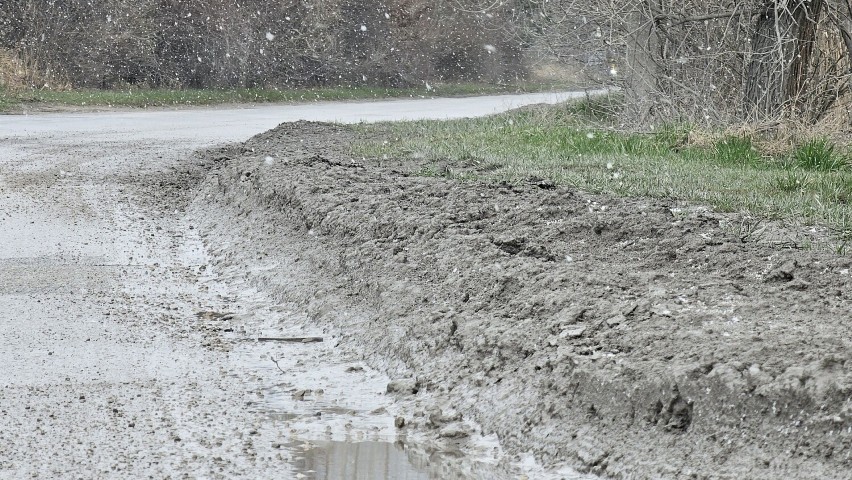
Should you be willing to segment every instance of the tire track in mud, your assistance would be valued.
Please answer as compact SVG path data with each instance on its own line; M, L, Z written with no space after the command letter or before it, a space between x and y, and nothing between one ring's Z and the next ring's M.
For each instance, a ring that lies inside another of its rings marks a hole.
M355 134L343 126L302 123L282 125L239 146L209 153L216 162L192 208L218 263L248 269L260 259L279 265L274 269L246 272L249 282L279 299L302 305L320 325L334 326L346 341L358 342L372 364L396 377L415 377L417 390L405 420L440 434L444 415L474 419L514 454L532 450L545 464L573 463L588 471L614 477L713 478L844 478L852 466L852 388L849 310L852 281L849 258L793 248L773 238L798 238L804 233L768 222L774 234L759 242L745 242L727 226L739 218L672 202L589 195L566 188L469 184L411 175L423 166L412 160L353 162L346 152Z

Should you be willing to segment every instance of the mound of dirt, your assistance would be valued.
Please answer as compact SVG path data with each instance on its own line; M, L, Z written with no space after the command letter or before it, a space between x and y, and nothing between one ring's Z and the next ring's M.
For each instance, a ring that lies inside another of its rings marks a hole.
M208 153L216 162L193 207L209 247L222 263L245 266L246 275L257 285L285 300L301 302L321 323L334 326L363 348L368 359L395 375L417 378L417 397L451 400L455 409L497 435L510 452L532 452L546 464L568 462L585 471L626 478L847 478L852 468L852 340L850 259L767 240L752 241L734 228L739 218L665 201L593 195L535 180L521 186L465 183L446 178L412 175L424 167L408 161L353 160L346 152L356 133L343 126L300 123L282 125L241 145Z

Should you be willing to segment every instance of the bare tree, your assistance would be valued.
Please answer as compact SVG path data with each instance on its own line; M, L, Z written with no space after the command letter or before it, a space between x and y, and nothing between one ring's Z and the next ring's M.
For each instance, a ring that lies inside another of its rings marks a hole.
M847 98L852 42L852 5L849 0L715 0L709 1L687 0L556 0L533 2L539 14L530 16L534 41L552 50L557 58L583 63L587 67L612 69L611 82L622 87L625 98L624 121L645 125L676 120L706 123L735 121L752 119L765 120L787 116L810 122L817 121Z

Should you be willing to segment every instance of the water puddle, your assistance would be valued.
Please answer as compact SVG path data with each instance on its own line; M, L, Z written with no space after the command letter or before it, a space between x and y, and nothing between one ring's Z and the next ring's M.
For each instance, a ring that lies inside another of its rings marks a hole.
M230 366L225 373L244 380L249 392L245 408L256 417L258 431L273 432L267 438L281 463L282 478L327 480L516 479L520 478L555 479L588 479L572 471L544 472L531 459L523 464L507 459L495 435L483 436L474 425L462 440L439 438L435 432L425 433L407 425L397 426L397 418L411 419L417 398L399 399L387 393L388 377L362 362L355 347L339 341L332 332L319 328L294 304L275 304L266 294L246 284L244 272L238 269L225 268L215 273L211 271L201 273L200 280L214 310L195 313L197 327L226 348ZM195 264L206 264L203 250L183 251L186 258L192 257ZM315 339L309 343L292 339Z
M297 477L318 480L429 480L430 476L423 468L419 468L410 462L405 445L400 442L395 443L374 441L355 442L337 441L306 443L297 447L302 453L293 458L292 463Z
M406 415L392 396L385 393L389 379L381 373L370 368L348 352L326 333L325 341L317 343L295 343L235 341L230 356L242 371L249 374L257 388L257 400L246 406L263 422L286 434L287 440L278 445L295 478L348 480L367 479L485 479L518 478L506 474L497 466L500 449L496 438L473 437L467 440L463 453L455 446L438 445L413 431L395 426L396 415ZM246 333L229 336L256 337L273 334L319 336L323 333L295 323L292 312L282 312L277 315L262 307L249 314L233 317L245 321ZM251 304L245 290L240 296L242 305ZM276 319L274 326L269 323L269 317Z

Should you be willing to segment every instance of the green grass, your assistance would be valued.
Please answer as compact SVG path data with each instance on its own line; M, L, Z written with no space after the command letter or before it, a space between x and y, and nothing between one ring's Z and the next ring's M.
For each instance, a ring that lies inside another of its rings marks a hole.
M0 95L0 110L8 110L13 104L83 106L141 107L205 105L236 103L254 103L322 101L404 97L459 96L526 91L541 91L559 88L557 84L522 83L507 85L477 84L442 84L431 86L428 91L424 86L412 88L334 87L291 89L207 89L203 90L181 89L160 89L130 88L114 90L99 90L85 89L66 91L34 90L10 95Z
M831 172L846 169L849 163L845 155L840 154L837 150L835 146L825 139L813 139L804 143L796 148L793 153L793 159L798 167L807 170L812 170L826 172Z
M11 107L14 101L8 93L7 93L5 88L0 84L0 112L4 111Z
M691 127L684 125L669 125L650 133L618 132L599 107L607 99L596 99L588 103L524 109L487 118L364 125L357 127L369 135L353 147L355 155L374 158L413 158L423 164L420 174L433 175L447 164L451 176L461 181L522 183L535 176L595 193L675 199L713 206L722 211L738 211L779 219L788 219L797 223L829 225L842 238L852 238L852 173L838 148L823 139L809 142L782 156L763 155L748 137L727 136L706 146L692 146L687 140Z
M717 161L725 165L734 166L742 165L754 167L760 167L763 162L754 145L750 137L743 136L727 136L714 143L714 153Z

